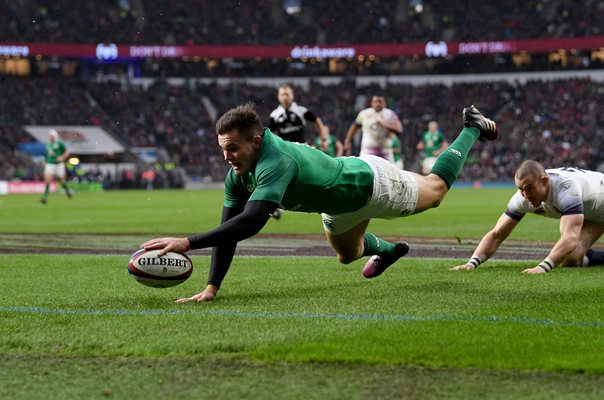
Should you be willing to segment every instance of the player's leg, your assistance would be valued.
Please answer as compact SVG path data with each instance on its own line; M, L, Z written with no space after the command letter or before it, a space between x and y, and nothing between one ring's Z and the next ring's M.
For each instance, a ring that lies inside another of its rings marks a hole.
M560 266L587 266L604 265L604 251L591 249L593 245L604 233L604 226L590 221L584 221L579 238L577 246L574 251L560 262Z
M382 239L371 233L365 232L370 220L364 220L351 229L341 234L335 234L326 230L326 236L331 246L336 253L339 261L345 265L365 256L372 256L365 265L362 272L366 278L371 278L379 276L391 265L409 252L409 245L405 242L389 242Z
M326 230L325 233L328 241L335 252L339 262L344 264L348 264L362 257L364 252L364 235L370 221L365 219L349 230L343 233L333 233Z
M47 164L45 166L44 173L44 177L45 185L43 194L40 200L42 204L46 204L48 200L50 184L51 184L54 178L55 171L53 165Z
M499 133L496 124L491 120L484 117L473 105L463 110L464 127L453 143L444 151L439 155L429 175L425 177L415 174L419 185L419 196L415 214L430 208L437 207L440 203L449 189L455 181L460 173L468 155L475 142L480 139L495 140Z
M57 180L58 182L64 190L67 196L71 199L72 195L69 189L66 184L66 170L64 164L58 164L57 167Z

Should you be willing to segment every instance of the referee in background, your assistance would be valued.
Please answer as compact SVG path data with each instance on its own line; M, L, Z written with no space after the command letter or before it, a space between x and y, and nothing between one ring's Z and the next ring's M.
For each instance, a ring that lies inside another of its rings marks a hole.
M321 149L326 149L328 145L327 141L328 135L328 131L320 118L306 108L297 104L294 100L294 92L293 87L289 84L281 84L278 89L278 98L279 106L270 113L268 128L275 134L279 136L284 140L294 142L312 144L313 140L307 140L305 133L305 127L308 121L314 123L316 130L321 141ZM279 208L273 214L274 218L278 219L282 216Z

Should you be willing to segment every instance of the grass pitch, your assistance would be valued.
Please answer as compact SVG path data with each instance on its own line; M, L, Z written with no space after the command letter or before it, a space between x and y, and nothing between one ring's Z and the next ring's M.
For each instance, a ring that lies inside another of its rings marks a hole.
M221 199L220 192L155 192L84 193L71 200L52 195L48 206L39 205L35 196L0 197L2 217L0 246L21 248L25 254L0 255L0 398L342 398L601 398L604 393L604 314L602 269L558 269L547 275L525 276L512 261L493 261L473 272L448 272L459 260L405 258L380 278L365 281L360 274L362 260L345 267L328 257L237 257L216 302L179 305L172 300L199 292L207 277L209 257L194 256L195 272L190 280L172 289L152 289L137 283L127 275L127 255L53 255L28 253L28 240L50 232L92 249L136 247L136 240L163 234L187 234L215 227L219 218ZM372 231L383 234L478 238L497 220L511 194L509 190L453 190L439 209L405 219L372 222ZM287 212L282 221L270 221L267 232L322 232L319 217ZM553 240L557 237L557 221L527 217L516 233L518 239ZM87 243L74 233L103 233L101 243ZM125 236L130 241L116 245Z

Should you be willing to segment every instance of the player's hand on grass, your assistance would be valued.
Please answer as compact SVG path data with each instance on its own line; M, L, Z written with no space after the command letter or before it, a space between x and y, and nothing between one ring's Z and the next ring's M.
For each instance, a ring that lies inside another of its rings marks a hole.
M477 268L473 265L469 263L465 263L467 264L459 265L448 269L452 271L469 270L467 271L476 269Z
M157 256L162 256L171 251L174 252L184 253L190 250L190 244L188 238L181 238L166 237L160 238L152 239L144 243L142 246L145 250L162 250Z
M181 298L175 301L179 303L194 302L192 301L199 302L212 301L216 295L219 288L213 285L208 285L205 290L193 296L186 298Z
M529 274L541 274L546 273L546 271L540 267L538 266L536 267L535 267L523 270L522 273Z

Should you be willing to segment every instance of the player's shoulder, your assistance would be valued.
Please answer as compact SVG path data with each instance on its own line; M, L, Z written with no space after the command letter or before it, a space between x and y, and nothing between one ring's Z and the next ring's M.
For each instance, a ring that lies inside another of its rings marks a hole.
M290 111L298 115L304 115L308 110L307 108L295 102L293 102L290 107Z
M269 117L275 119L273 118L277 118L280 115L284 113L284 109L280 106L277 106L269 115Z
M358 115L361 117L367 116L373 112L374 112L373 108L369 107L370 108L366 108L359 111Z

